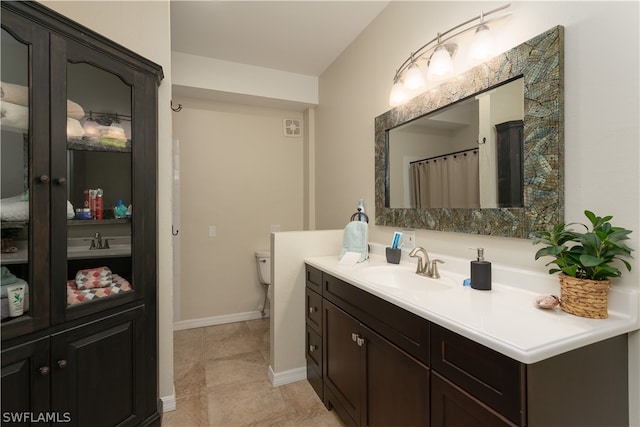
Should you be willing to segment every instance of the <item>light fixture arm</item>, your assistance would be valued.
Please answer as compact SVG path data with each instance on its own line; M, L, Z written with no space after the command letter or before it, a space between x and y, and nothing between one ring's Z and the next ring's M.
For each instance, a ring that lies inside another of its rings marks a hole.
M440 45L445 45L446 42L464 33L479 27L498 20L510 15L509 13L494 18L486 21L484 17L490 15L508 8L511 4L510 3L486 12L482 12L477 16L451 28L444 32L438 33L436 37L426 43L414 52L401 64L393 78L394 83L398 81L402 75L411 64L418 61L421 58L430 50ZM465 26L467 27L449 36L449 34ZM470 26L467 25L479 20L479 22Z

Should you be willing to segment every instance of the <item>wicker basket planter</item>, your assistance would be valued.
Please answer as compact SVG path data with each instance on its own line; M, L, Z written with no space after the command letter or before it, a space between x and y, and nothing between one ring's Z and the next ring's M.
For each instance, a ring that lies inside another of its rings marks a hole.
M560 306L562 310L568 313L587 318L604 319L608 318L608 295L611 284L611 280L594 280L578 278L561 274L559 275L561 292L560 301Z

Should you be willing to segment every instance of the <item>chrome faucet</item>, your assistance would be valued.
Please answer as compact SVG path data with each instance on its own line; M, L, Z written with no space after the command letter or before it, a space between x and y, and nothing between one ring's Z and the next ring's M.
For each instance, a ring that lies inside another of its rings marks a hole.
M414 257L418 258L418 262L416 272L416 274L433 278L437 279L441 277L438 271L437 263L444 263L444 261L439 259L430 260L427 252L424 248L420 247L415 247L409 254L410 257ZM419 255L422 253L423 257Z
M410 257L414 257L418 258L418 262L416 272L416 274L421 275L427 275L431 272L429 272L430 263L429 256L426 250L422 247L415 247L409 254ZM420 253L422 253L423 257L420 256ZM424 262L423 260L424 257Z
M100 232L96 232L91 240L90 249L89 247L90 250L101 249L110 249L109 243L109 239L107 238L105 239L103 244L103 242L102 237Z

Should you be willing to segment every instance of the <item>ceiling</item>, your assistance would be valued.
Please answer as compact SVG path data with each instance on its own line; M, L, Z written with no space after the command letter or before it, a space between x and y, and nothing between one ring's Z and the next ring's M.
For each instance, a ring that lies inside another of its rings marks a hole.
M320 76L355 38L380 12L389 1L241 1L193 1L171 0L171 34L172 50L196 55L312 76Z

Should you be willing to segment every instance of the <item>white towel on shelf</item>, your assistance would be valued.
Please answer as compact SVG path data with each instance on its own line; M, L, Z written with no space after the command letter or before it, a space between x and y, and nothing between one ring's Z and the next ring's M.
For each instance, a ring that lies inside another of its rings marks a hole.
M28 131L29 121L29 111L28 107L7 102L2 101L0 104L0 124L3 130L16 131L14 132L24 133Z
M68 99L67 102L67 116L73 119L77 119L78 120L82 119L85 115L85 111L84 110L80 105L73 101Z
M368 223L361 221L350 221L344 229L343 240L343 247L340 256L341 260L349 251L360 254L358 262L365 261L368 257Z
M81 138L84 134L84 129L80 122L76 119L67 116L67 138Z
M0 82L0 99L5 102L27 107L29 106L29 88L26 86L4 82ZM84 109L77 103L69 99L67 101L67 116L78 120L83 118L85 115Z
M3 102L7 102L23 106L29 106L29 91L27 86L20 85L9 83L4 82L0 82L0 98Z
M29 221L29 203L28 198L26 199L25 199L22 194L16 196L0 199L0 219L3 221ZM66 214L67 219L73 219L75 216L75 212L71 203L67 199Z

